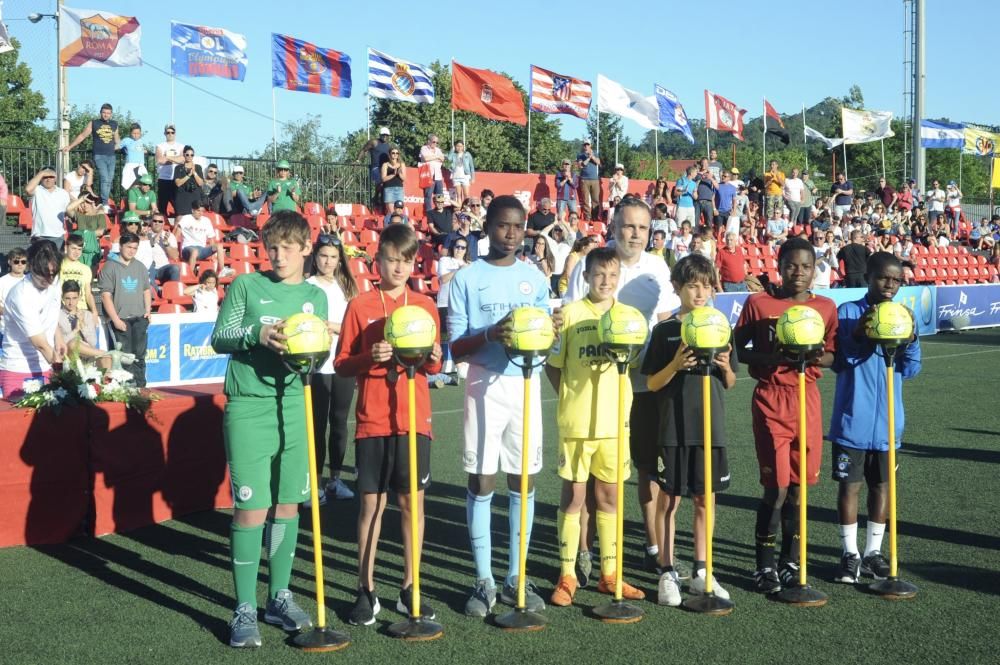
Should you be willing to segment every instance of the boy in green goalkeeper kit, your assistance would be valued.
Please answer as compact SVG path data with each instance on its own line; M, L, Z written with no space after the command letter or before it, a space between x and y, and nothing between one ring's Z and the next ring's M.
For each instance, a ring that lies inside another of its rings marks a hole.
M281 356L286 352L285 319L301 311L327 319L327 298L321 290L303 280L304 260L312 252L308 222L295 211L282 211L270 217L261 232L273 270L242 275L233 280L221 308L211 342L217 352L231 354L223 389L228 399L223 422L226 453L230 471L235 504L231 534L231 557L237 605L231 624L231 647L257 647L261 642L257 624L257 581L262 543L266 544L269 561L268 598L264 621L291 631L311 628L310 617L297 606L288 588L296 547L300 505L310 494L304 402L303 377L287 368Z

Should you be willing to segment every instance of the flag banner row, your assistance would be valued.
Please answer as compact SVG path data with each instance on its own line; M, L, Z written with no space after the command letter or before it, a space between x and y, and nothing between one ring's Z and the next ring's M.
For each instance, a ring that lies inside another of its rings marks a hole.
M333 49L319 47L314 44L292 37L272 33L272 87L322 94L336 97L349 98L351 94L351 60L349 56Z
M140 45L141 31L139 23L135 17L119 15L99 10L77 9L62 6L59 11L59 65L66 67L114 67L137 66L141 65L141 50Z
M1000 134L969 125L965 125L964 130L963 153L981 156L991 156L996 153L998 144L1000 144Z
M964 125L960 123L951 123L939 121L921 120L920 134L922 147L936 149L956 148L961 149L964 145Z
M713 130L731 133L738 139L743 141L744 116L747 111L738 107L735 103L708 90L705 89L706 127Z
M10 41L10 38L8 34L7 29L2 19L2 5L0 5L0 54L14 50L14 48Z
M660 111L655 96L647 97L636 91L629 89L614 81L598 73L598 111L617 115L624 118L630 119L646 129L657 129L660 123L659 119Z
M233 80L244 81L248 60L246 55L247 41L245 36L220 28L171 22L171 70L174 75L193 77L215 77Z
M471 68L452 61L452 109L469 111L490 119L510 122L521 125L527 125L527 116L521 94L509 78L489 70Z
M371 97L397 101L420 103L434 103L435 94L430 70L420 65L394 57L382 52L368 48L368 90Z
M844 138L829 138L825 136L817 130L806 125L805 124L804 131L806 137L817 140L824 144L827 150L831 150L839 146L844 143Z
M569 114L585 120L588 116L592 97L592 86L590 82L560 74L532 65L529 92L530 107L533 111L551 114Z
M877 141L892 137L895 135L891 128L891 122L894 114L890 111L877 111L857 110L842 108L842 135L847 145L860 144Z
M660 126L670 131L675 131L683 134L688 141L693 144L694 140L688 119L683 107L674 93L657 83L654 87L654 92L659 112L658 117Z

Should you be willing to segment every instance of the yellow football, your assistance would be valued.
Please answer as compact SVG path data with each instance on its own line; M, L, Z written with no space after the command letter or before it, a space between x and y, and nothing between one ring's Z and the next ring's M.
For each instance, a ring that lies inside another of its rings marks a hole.
M386 323L384 334L386 340L401 356L418 356L428 352L432 349L436 336L436 327L433 317L424 309L415 305L406 305L395 310L389 317Z
M815 346L823 344L826 332L825 322L819 312L812 308L804 305L794 305L781 314L776 323L776 334L778 342L782 345L788 347L800 347Z
M554 332L551 318L544 310L534 307L524 306L513 309L511 319L512 335L509 346L514 351L525 353L547 351L552 347L554 340Z
M647 339L648 331L648 323L646 318L638 309L616 301L602 316L599 322L599 333L602 343L609 349L629 348L644 345Z
M895 342L907 340L913 335L913 320L909 311L904 305L890 301L885 301L874 306L874 313L868 321L865 332L870 339L877 341L886 341Z
M328 355L330 351L331 341L326 321L311 313L300 312L290 316L285 320L283 332L287 337L286 344L288 355L291 359L317 357L323 355Z
M682 321L681 330L681 337L683 342L694 349L707 351L714 350L723 350L728 347L731 337L731 327L727 318L723 313L712 307L705 306L695 308L686 315Z

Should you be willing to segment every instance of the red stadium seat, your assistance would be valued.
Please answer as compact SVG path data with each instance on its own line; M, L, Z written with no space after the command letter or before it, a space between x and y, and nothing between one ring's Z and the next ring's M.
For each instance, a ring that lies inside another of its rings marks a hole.
M324 216L325 212L321 204L317 202L306 202L303 206L302 214L305 216L317 215Z
M157 313L162 314L174 314L185 313L187 311L183 305L175 302L166 302L160 304L157 308Z
M379 234L375 230L366 228L366 229L360 232L358 237L361 244L370 245L368 244L377 243L379 238Z
M186 261L182 261L177 264L180 269L180 282L187 284L197 284L198 280L197 275L190 269L189 265Z
M422 277L414 276L409 279L409 284L410 288L419 293L426 293L427 287L425 282Z
M181 304L191 304L193 301L191 297L184 294L184 290L187 285L181 282L175 281L168 281L162 285L161 294L162 299L170 303Z

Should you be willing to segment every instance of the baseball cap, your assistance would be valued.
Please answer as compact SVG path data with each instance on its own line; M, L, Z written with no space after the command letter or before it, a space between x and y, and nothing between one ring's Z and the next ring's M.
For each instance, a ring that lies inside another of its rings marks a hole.
M279 161L278 161L275 167L277 169L290 169L290 165L288 161L283 159Z
M123 215L121 219L122 225L133 224L140 224L140 219L137 213L133 211L126 211Z
M391 135L389 128L382 126L379 130L379 134L380 136L385 135Z
M615 166L615 170L619 170L618 169L624 170L625 166L621 163L616 163Z
M232 170L232 173L245 173L245 171L244 167L240 165L235 165Z
M948 183L949 188L950 187L953 187L957 185L956 181L952 180L951 179Z
M741 173L740 172L737 167L733 167L730 171L733 175L738 175Z
M402 208L405 207L404 201L398 200L394 202L394 207L398 208Z
M143 185L152 185L153 183L151 176L149 174L145 174L139 178L139 183Z
M166 124L164 128L164 133L168 130L172 130L176 131L175 125L173 124Z
M583 144L584 145L591 145L591 140L589 139L584 139Z

